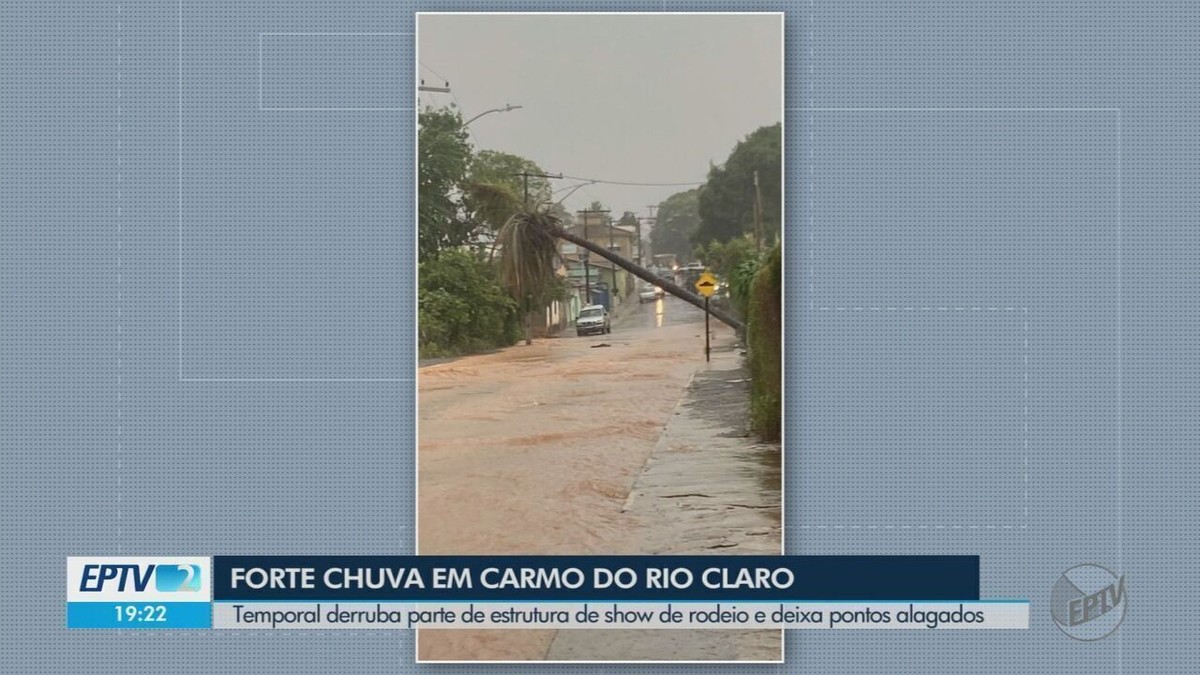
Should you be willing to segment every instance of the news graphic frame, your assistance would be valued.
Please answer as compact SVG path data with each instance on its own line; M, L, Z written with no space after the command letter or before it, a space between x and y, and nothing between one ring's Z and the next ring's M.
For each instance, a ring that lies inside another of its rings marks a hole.
M787 125L787 62L786 11L721 11L707 12L685 11L610 12L605 11L551 12L469 12L419 11L415 13L414 42L414 81L420 83L422 79L420 60L421 17L492 16L516 16L544 18L593 16L662 17L683 17L760 16L775 17L778 21L778 53L780 74L778 112L782 144L780 162L782 185L779 207L780 221L778 246L783 260L780 266L779 288L787 288L787 236L788 222L786 208L789 184L786 161L788 140ZM557 663L718 664L784 663L786 656L784 635L781 627L778 659L717 660L657 659L616 660L527 660L422 659L420 648L421 629L417 629L415 651L417 663L461 664L492 663L502 664ZM788 307L782 301L780 309L780 346L779 363L781 386L779 405L780 426L779 431L779 553L786 551L786 462L787 424L783 418L787 395L787 357L782 338L787 324ZM415 400L413 421L416 441L414 471L414 552L420 554L421 509L420 504L421 431L420 348L414 349L414 384ZM419 116L422 108L418 104L413 110L414 176L419 187ZM419 289L420 222L414 230L414 289ZM414 339L419 340L420 330L419 302L414 302ZM420 214L420 190L414 189L414 212Z
M844 556L561 556L291 556L136 557L132 556L68 557L66 569L67 629L367 630L456 629L581 629L619 628L624 630L915 629L1027 630L1029 601L980 599L980 557L968 555Z

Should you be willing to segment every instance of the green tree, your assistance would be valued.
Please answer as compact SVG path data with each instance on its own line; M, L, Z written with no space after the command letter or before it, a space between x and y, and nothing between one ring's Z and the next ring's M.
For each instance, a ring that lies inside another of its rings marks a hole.
M699 204L698 200L699 188L672 195L659 204L655 224L650 233L651 248L655 254L673 253L681 260L691 259L693 250L692 239L700 225Z
M418 278L419 343L422 356L433 357L473 352L513 344L521 333L516 304L500 285L495 265L463 249L444 250L437 256L420 263Z
M468 181L473 184L490 184L511 194L517 202L524 201L525 178L518 174L540 174L545 172L533 161L513 154L490 150L482 150L473 157L469 168ZM494 230L499 230L513 213L493 212L480 204L474 203L469 192L464 197L464 203L473 220ZM552 194L549 180L538 176L530 176L528 180L529 200L532 205L549 202Z
M740 236L725 242L711 241L707 247L696 247L696 253L706 266L718 276L724 279L730 279L741 264L745 261L756 257L755 246L752 238L745 236Z
M466 177L471 155L471 147L459 113L449 108L427 108L419 114L418 153L418 185L419 201L418 226L419 260L424 261L436 256L445 249L461 246L470 240L473 228L462 216L458 197Z
M563 227L572 227L574 220L573 215L563 206L561 202L552 202L546 209L549 213L557 218Z
M755 227L755 174L757 170L762 207L762 229L764 248L773 243L780 229L782 209L782 144L781 125L777 124L758 128L737 144L724 165L710 167L708 180L700 189L698 201L700 224L692 238L693 243L701 243L713 240L724 242L744 234L753 234Z

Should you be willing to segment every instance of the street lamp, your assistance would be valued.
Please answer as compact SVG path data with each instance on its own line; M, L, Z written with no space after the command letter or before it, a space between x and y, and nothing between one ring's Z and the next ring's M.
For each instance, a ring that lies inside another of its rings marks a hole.
M465 122L462 126L465 127L481 117L491 113L508 112L514 110L521 109L523 106L518 105L514 106L510 104L506 104L505 108L495 108L481 112Z

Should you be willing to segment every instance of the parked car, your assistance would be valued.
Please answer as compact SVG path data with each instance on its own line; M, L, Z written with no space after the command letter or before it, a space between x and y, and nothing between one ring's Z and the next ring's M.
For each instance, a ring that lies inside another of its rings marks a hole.
M664 292L662 289L657 286L650 284L644 284L639 291L639 303L652 302L663 296Z
M589 305L582 308L576 320L576 326L577 336L611 333L609 314L603 305Z

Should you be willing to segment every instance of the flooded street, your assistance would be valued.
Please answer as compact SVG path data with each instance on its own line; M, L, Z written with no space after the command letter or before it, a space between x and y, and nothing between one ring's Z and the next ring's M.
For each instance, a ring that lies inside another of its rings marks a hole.
M627 305L609 335L577 337L572 333L480 356L472 356L419 370L419 546L422 554L521 553L557 554L634 553L628 539L632 525L619 510L692 373L703 364L703 313L673 298L640 306ZM732 343L732 330L713 322L714 339Z
M650 523L645 509L629 509L627 503L695 373L706 370L703 353L703 313L678 299L669 298L642 305L625 305L613 322L612 334L588 337L565 336L425 367L419 372L419 550L421 554L610 554L664 552L675 547L657 539L672 536ZM421 630L419 649L421 659L545 659L555 631L439 631ZM733 330L713 321L713 346L735 360ZM778 535L766 550L778 553ZM764 473L777 476L777 470L764 465Z

